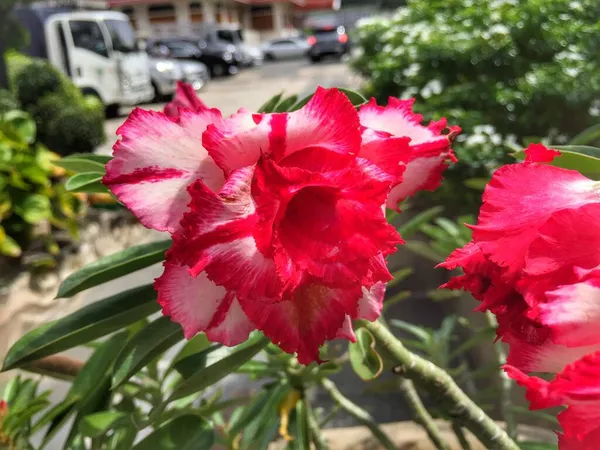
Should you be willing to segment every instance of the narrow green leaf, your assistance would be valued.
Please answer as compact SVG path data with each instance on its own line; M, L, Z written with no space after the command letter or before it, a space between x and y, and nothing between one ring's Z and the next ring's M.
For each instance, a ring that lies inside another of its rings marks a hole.
M79 430L83 436L91 437L93 438L104 435L109 431L115 428L120 427L131 422L130 416L126 412L112 411L102 411L84 417L79 424Z
M270 341L258 333L252 338L245 343L232 348L233 352L226 356L216 361L206 357L206 365L198 367L197 371L178 386L167 401L170 402L182 398L199 391L213 384L228 374L233 372L245 362L253 357L263 349ZM184 360L178 364L183 364ZM197 355L192 355L191 358Z
M156 293L150 284L125 291L102 300L92 303L69 315L56 321L44 325L30 332L17 341L10 349L4 361L2 371L20 367L29 362L50 355L81 345L120 329L141 319L158 310L160 306L155 303Z
M366 381L370 381L376 378L380 375L383 368L383 363L381 358L375 349L375 339L371 333L365 328L360 328L355 331L356 339L356 343L349 343L349 356L352 367L359 377Z
M428 292L427 296L432 300L437 302L438 301L445 301L459 298L464 294L460 291L456 291L447 289L435 289Z
M391 325L402 330L410 333L419 339L423 342L429 342L432 337L432 333L428 330L416 325L397 319L391 319L390 322Z
M480 344L483 343L489 344L492 341L496 334L496 329L493 327L487 327L477 332L471 337L463 342L451 352L449 356L450 360L474 348Z
M281 101L283 94L283 92L280 93L275 95L268 100L259 108L258 112L261 113L270 113L274 112L275 108L279 103Z
M422 225L427 223L442 212L444 208L443 206L435 206L424 211L416 215L407 222L399 227L398 231L404 239L413 235L420 230L420 228Z
M279 113L284 112L288 112L288 111L297 101L298 97L297 95L293 95L284 99L276 106L275 111Z
M409 240L404 243L405 248L418 255L425 258L437 263L444 262L445 256L440 254L434 250L428 245L425 242L413 240Z
M403 290L403 291L398 292L391 297L387 299L385 299L383 307L384 312L397 303L398 303L408 298L412 295L412 292L407 290Z
M149 324L143 329L132 337L119 354L115 363L112 381L112 389L116 388L168 349L184 338L180 325L171 321L170 317L162 317Z
M101 181L104 174L103 172L82 172L84 173L79 173L69 178L64 186L68 191L73 192L98 193L106 193L110 191L103 185Z
M162 261L164 258L164 252L171 246L171 240L163 240L134 246L120 252L106 256L84 267L78 271L68 276L61 284L58 289L57 298L72 296L82 291L141 269Z
M9 380L4 389L3 395L2 397L8 404L10 406L13 404L14 400L18 394L19 389L21 384L21 378L19 374Z
M173 369L174 365L180 361L194 354L199 353L207 349L211 344L207 337L204 333L200 333L193 337L192 339L188 340L179 352L173 359L171 364Z
M406 267L397 270L392 273L393 280L389 282L388 282L387 286L389 289L389 287L397 284L404 280L410 276L414 273L414 269L410 267Z
M311 441L308 423L308 410L304 400L300 400L296 403L295 414L295 422L294 439L292 442L294 449L301 450L310 449L310 441Z
M225 347L221 344L217 344L215 343L203 350L181 358L177 363L173 364L173 368L185 379L189 378L196 373L199 367L204 367L210 365L214 362L226 357L233 353L237 347Z
M132 450L198 450L211 449L214 443L215 435L212 425L206 420L195 415L183 415L169 422L157 429L140 442L134 446Z
M53 164L74 172L80 173L87 172L98 172L105 173L105 165L111 160L110 156L91 154L73 154L53 162Z
M311 93L305 97L300 100L290 108L290 112L292 112L300 109L304 106L311 100L315 93Z
M476 190L483 191L488 183L489 183L490 179L484 178L469 178L463 181L463 185L469 188Z
M593 179L600 179L600 149L598 148L587 146L556 146L552 148L561 151L561 156L554 159L550 164L562 168L575 170Z
M255 400L244 407L241 407L235 410L236 414L232 413L229 424L228 434L231 438L235 438L239 432L245 429L250 422L256 419L257 416L263 411L265 411L265 405L273 388L267 390L260 393Z
M366 103L367 99L359 93L355 91L349 89L343 88L338 88L339 91L343 92L354 106L359 106Z
M572 139L569 145L588 145L593 143L596 141L600 140L600 124L598 124L588 128L577 135Z

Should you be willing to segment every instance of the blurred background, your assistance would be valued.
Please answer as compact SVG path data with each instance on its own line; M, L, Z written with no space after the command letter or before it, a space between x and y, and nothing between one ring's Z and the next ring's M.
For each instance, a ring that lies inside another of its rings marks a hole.
M469 314L476 303L470 298L435 289L450 276L432 267L471 238L463 223L474 223L484 185L497 167L515 160L513 154L531 142L586 145L600 141L600 3L596 0L197 0L100 0L28 1L0 0L0 312L0 360L13 342L30 329L127 287L141 284L161 274L160 266L152 267L67 299L54 299L59 281L88 262L134 245L163 237L140 226L105 193L84 195L64 188L65 172L50 163L61 155L88 153L110 156L117 129L136 105L160 111L173 95L178 79L190 83L204 102L228 115L243 107L256 111L271 97L302 99L318 86L351 88L384 104L388 97L416 98L415 109L426 122L444 117L463 129L453 146L459 161L446 172L444 185L434 193L422 193L391 218L408 242L389 262L397 278L387 290L387 317L420 353L426 353L436 364L451 369L466 391L492 412L501 410L496 375L501 355L491 355L490 324ZM386 376L366 386L348 369L333 377L345 394L365 407L380 423L410 418L394 380ZM548 426L547 418L531 417L516 403L513 410L521 420ZM314 393L316 403L327 410L333 405L321 392ZM339 416L329 422L336 426L352 424L351 418ZM60 399L66 385L48 381ZM70 356L84 358L90 351L83 349ZM468 337L473 338L467 347L456 347Z

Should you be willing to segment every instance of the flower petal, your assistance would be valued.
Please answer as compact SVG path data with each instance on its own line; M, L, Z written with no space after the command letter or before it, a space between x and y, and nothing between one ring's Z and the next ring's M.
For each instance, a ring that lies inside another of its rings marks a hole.
M555 150L546 148L544 145L532 143L528 147L524 152L526 156L525 161L528 162L553 162L554 158L561 155L561 153Z
M301 364L308 364L314 361L321 362L319 358L319 348L325 341L335 339L339 331L343 326L347 315L355 316L360 289L343 290L339 289L331 289L319 284L309 283L296 291L293 297L275 302L268 300L241 300L242 307L250 319L261 330L275 343L288 353L297 353L297 358Z
M318 148L344 154L357 155L361 141L358 116L353 106L344 94L336 89L328 89L318 88L311 100L302 108L296 112L246 116L227 120L209 127L204 135L203 143L218 165L228 174L235 169L256 163L262 154L270 155L276 162L297 151L314 148Z
M204 110L198 113L183 110L177 123L161 113L136 108L117 132L123 137L113 146L114 158L107 164L106 173L103 182L138 218L147 227L162 231L175 232L190 200L187 188L193 181L201 179L211 189L218 190L224 182L223 173L213 162L201 144L202 133L208 124L221 119L218 110Z
M192 276L205 271L213 282L235 292L238 297L253 295L260 297L276 297L283 288L272 260L265 257L257 248L252 236L257 221L249 186L254 168L243 168L233 173L218 194L210 190L200 181L190 186L189 191L192 198L189 212L183 216L181 231L173 236L173 246L169 253L177 262L189 266Z
M243 311L239 303L238 299L232 296L226 297L231 300L227 312L220 323L216 324L211 324L210 328L206 330L206 334L210 341L223 343L224 345L231 346L237 345L247 340L250 333L256 329L256 326L251 322Z
M180 108L196 112L199 112L208 108L198 97L193 87L189 84L181 81L177 81L177 86L176 93L172 101L165 105L164 110L165 115L169 117L178 118L180 115Z
M473 238L489 259L506 269L506 277L514 275L523 268L526 254L530 244L538 235L540 227L557 211L581 207L587 203L600 201L600 193L594 186L594 182L575 171L563 169L551 166L532 163L521 163L502 167L495 172L483 195L483 205L480 211L478 226L473 226Z

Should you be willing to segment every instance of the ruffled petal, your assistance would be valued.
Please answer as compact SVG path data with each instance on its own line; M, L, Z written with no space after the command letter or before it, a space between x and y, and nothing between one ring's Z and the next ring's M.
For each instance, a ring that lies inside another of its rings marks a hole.
M210 280L236 293L238 297L251 295L270 298L278 296L282 287L272 259L267 258L257 249L253 234L257 221L249 185L253 172L253 168L243 168L233 173L218 194L210 190L200 181L190 186L189 191L191 196L190 211L183 216L181 231L173 235L173 246L168 255L178 262L188 266L192 275L206 271Z
M227 312L219 323L211 324L210 328L206 330L206 335L210 341L223 343L224 345L231 346L237 345L247 340L250 333L256 329L256 326L251 322L243 311L237 298L231 296L226 297L231 300Z
M531 243L539 234L540 227L555 213L563 209L576 209L588 203L600 201L600 192L595 187L595 183L577 172L551 166L532 163L506 165L495 172L483 195L483 205L480 211L478 226L473 226L473 238L487 257L504 268L506 277L513 276L523 268L526 254Z
M331 151L345 155L349 154L356 155L361 144L360 126L355 109L345 95L336 89L328 89L318 88L311 100L302 108L296 112L246 116L243 121L239 118L227 120L222 123L209 127L204 135L203 143L216 162L227 174L238 168L256 163L262 154L268 155L277 162L297 151L315 148Z
M546 148L544 145L532 143L528 147L524 152L526 156L525 161L528 162L553 162L554 158L561 155L561 153L555 150Z
M359 301L357 317L371 321L375 321L381 314L383 307L383 303L385 295L386 284L382 282L377 282L370 289L363 286L362 289L362 296Z
M165 115L169 117L178 118L180 115L180 109L185 109L196 112L199 112L208 108L199 98L191 85L181 81L177 81L177 86L176 93L172 101L165 105L164 110Z
M575 347L600 344L600 270L597 269L587 275L581 282L562 286L555 290L547 293L547 302L539 304L540 313L539 318L540 322L552 329L553 341L558 344Z
M317 283L308 283L296 291L293 297L279 301L253 299L248 301L241 299L242 308L248 316L266 336L288 353L297 353L297 358L301 364L309 364L314 361L321 362L319 355L319 348L325 341L335 339L346 321L346 315L354 316L360 294L360 289L343 290L339 289L331 289Z
M179 223L190 200L187 187L196 180L201 180L209 189L218 190L224 182L224 175L208 155L201 143L201 136L207 125L220 119L221 115L218 110L204 110L198 113L183 110L177 123L161 113L136 108L117 132L122 137L113 147L114 158L107 164L105 176L103 182L138 218L143 225L161 231L175 232L179 227Z

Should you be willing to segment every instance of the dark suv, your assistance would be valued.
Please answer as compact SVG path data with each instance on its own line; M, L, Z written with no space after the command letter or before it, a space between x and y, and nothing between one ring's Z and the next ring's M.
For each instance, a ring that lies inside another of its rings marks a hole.
M323 56L331 55L340 57L349 51L349 38L344 27L340 26L337 27L331 26L314 29L312 34L308 38L308 43L310 47L308 55L312 62L317 62L321 60Z
M235 49L224 46L220 46L210 45L204 41L194 38L166 38L148 42L147 51L151 56L165 56L180 59L196 60L205 64L209 69L213 77L218 77L224 75L232 75L237 73L239 69L239 62L234 54Z

